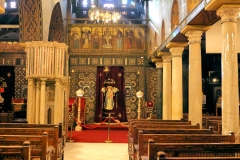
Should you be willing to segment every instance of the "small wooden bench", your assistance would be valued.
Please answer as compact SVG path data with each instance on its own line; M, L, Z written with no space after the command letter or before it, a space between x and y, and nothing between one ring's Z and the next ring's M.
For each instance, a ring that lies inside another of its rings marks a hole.
M25 141L29 141L30 142L31 152L31 159L36 158L43 160L49 160L54 159L51 157L54 157L54 146L48 145L48 136L47 132L45 132L41 135L0 135L0 146L7 146L22 145Z
M151 139L155 142L158 143L235 143L235 137L234 133L229 134L231 135L210 134L143 134L140 130L139 132L138 143L134 145L134 147L136 151L138 159L140 159L141 156L146 155L147 155L148 151L148 140Z
M59 134L60 128L59 130L59 125L48 125L28 124L30 125L23 123L24 124L18 123L9 123L9 127L7 124L0 124L0 135L40 135L44 132L47 132L48 134L48 144L54 146L55 150L54 155L55 153L54 159L57 160L61 159L62 160L64 157L64 149L65 143L63 137L64 136L59 137L60 133ZM8 126L8 128L3 128L3 126ZM14 126L18 127L22 127L20 128L14 128ZM37 127L34 127L35 126Z
M240 144L238 143L155 143L154 140L150 139L148 141L148 156L142 156L141 159L144 160L156 160L160 159L160 156L159 151L164 152L167 158L168 157L194 157L193 160L196 157L238 157L240 160Z
M0 146L0 155L1 159L6 160L14 159L15 160L31 160L30 156L31 152L30 142L28 141L24 141L23 144L19 145L12 145L4 146Z

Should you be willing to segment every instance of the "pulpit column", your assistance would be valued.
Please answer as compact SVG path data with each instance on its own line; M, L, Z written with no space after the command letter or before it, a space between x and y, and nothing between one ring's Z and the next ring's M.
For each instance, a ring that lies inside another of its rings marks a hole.
M171 56L162 56L163 62L163 115L162 119L165 120L171 120L172 118L172 106L171 102L172 101L171 92L171 61Z
M182 78L182 55L184 48L185 47L173 47L169 49L172 55L172 119L175 120L179 120L183 118L183 97Z
M189 93L188 91L189 99L189 122L190 120L193 125L199 124L201 129L202 125L202 77L201 58L201 42L202 30L190 30L185 33L185 34L188 38L189 42Z
M43 116L40 116L39 123L41 124L45 124L45 115L47 114L45 109L46 107L46 82L47 78L41 78L41 93L40 108L40 114Z
M163 97L162 91L163 93L163 62L161 61L159 61L155 63L157 70L157 78L156 93L156 101L155 105L157 113L157 117L158 119L162 119L162 112L163 108L162 107L163 101L162 97Z
M239 95L238 88L239 90L238 83L238 60L236 46L238 45L237 38L237 16L240 10L240 5L232 7L231 5L224 5L217 10L217 15L221 17L221 23L222 45L222 56L221 60L222 68L222 120L222 135L228 135L230 131L232 131L237 134L239 131Z
M28 123L34 123L34 114L33 110L34 104L33 105L34 91L34 79L29 78L28 81L28 92L27 107L27 119Z
M35 118L35 122L36 124L39 123L39 118L41 113L40 112L40 94L41 88L40 90L41 82L40 80L37 80L36 85L36 102L35 107L36 105L35 113L36 111Z
M55 79L55 94L54 107L53 118L54 116L53 120L53 124L57 124L60 123L59 120L60 116L60 112L62 112L61 109L59 101L60 103L60 79Z
M60 86L60 92L59 97L60 95L59 106L59 111L60 109L58 120L59 123L63 121L62 120L65 118L63 117L64 111L64 92L62 84Z

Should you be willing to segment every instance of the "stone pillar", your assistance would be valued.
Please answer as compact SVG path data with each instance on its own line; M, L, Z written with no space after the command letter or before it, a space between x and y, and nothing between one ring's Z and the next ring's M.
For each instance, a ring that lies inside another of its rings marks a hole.
M202 32L204 31L198 30L188 30L185 35L188 37L189 43L189 89L188 93L189 97L189 122L190 120L193 125L199 124L202 129L202 77L201 58L201 40Z
M60 93L61 95L60 90L60 79L55 79L55 96L54 103L53 118L53 124L58 124L59 122L60 115L62 111L60 108L61 108L60 105Z
M45 118L47 113L46 112L46 82L47 78L41 78L41 89L40 104L40 114L39 123L41 124L45 124Z
M163 62L163 112L162 119L167 120L171 120L172 118L172 104L171 99L172 101L171 94L171 62L171 56L162 56Z
M34 115L33 111L34 103L33 105L34 90L34 79L29 78L28 81L28 93L27 97L28 95L27 104L27 119L28 123L34 123Z
M163 94L162 96L163 88L163 62L157 62L155 63L157 70L157 78L156 93L156 101L154 105L156 107L157 117L158 119L162 119L162 109L163 111L162 107L163 99L162 101Z
M238 134L239 126L239 108L238 75L238 60L236 46L238 45L237 38L237 20L236 18L240 10L239 5L234 7L232 6L224 5L219 9L217 11L217 15L221 17L221 23L222 45L222 56L221 60L222 66L222 118L222 135L228 135L231 130L237 134Z
M40 112L40 94L41 88L40 90L41 82L40 80L37 80L36 87L36 100L35 107L36 105L35 113L36 111L35 118L35 124L39 124L40 122L39 123L39 118L41 113Z
M58 123L62 122L60 123L62 123L64 118L63 113L64 115L64 92L62 84L60 86L60 92L59 97L60 95L59 106L60 107L59 110L60 110L58 119Z
M183 91L182 72L182 55L184 48L185 47L173 47L169 49L172 55L172 119L175 120L179 120L183 118Z

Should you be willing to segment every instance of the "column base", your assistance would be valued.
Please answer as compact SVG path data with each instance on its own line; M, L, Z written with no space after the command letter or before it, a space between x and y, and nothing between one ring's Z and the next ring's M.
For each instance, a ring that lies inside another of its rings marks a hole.
M82 127L80 126L76 126L75 129L75 131L82 131Z

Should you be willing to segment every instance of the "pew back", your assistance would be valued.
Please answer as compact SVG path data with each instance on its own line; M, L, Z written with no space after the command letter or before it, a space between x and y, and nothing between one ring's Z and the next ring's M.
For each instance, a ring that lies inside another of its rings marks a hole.
M51 128L50 127L46 128L41 127L35 128L0 128L0 135L42 135L43 132L47 132L48 134L48 145L50 145L54 146L55 151L54 154L55 154L54 157L55 160L59 159L63 159L64 153L64 147L63 138L59 138L59 126L55 126Z
M12 159L17 160L19 159L24 160L28 160L32 159L30 157L31 150L30 146L30 142L28 141L24 141L23 144L19 145L14 145L2 146L1 144L0 149L0 157L5 160Z
M10 145L11 146L18 145L22 145L25 141L29 141L30 142L31 152L31 158L39 158L42 160L51 160L54 155L54 147L48 145L48 136L47 132L45 132L41 135L0 135L0 145L2 146L6 146Z
M240 158L240 144L238 143L156 143L152 140L150 138L148 145L148 156L149 160L154 160L158 158L157 155L159 151L163 151L166 155L168 157L236 157Z

